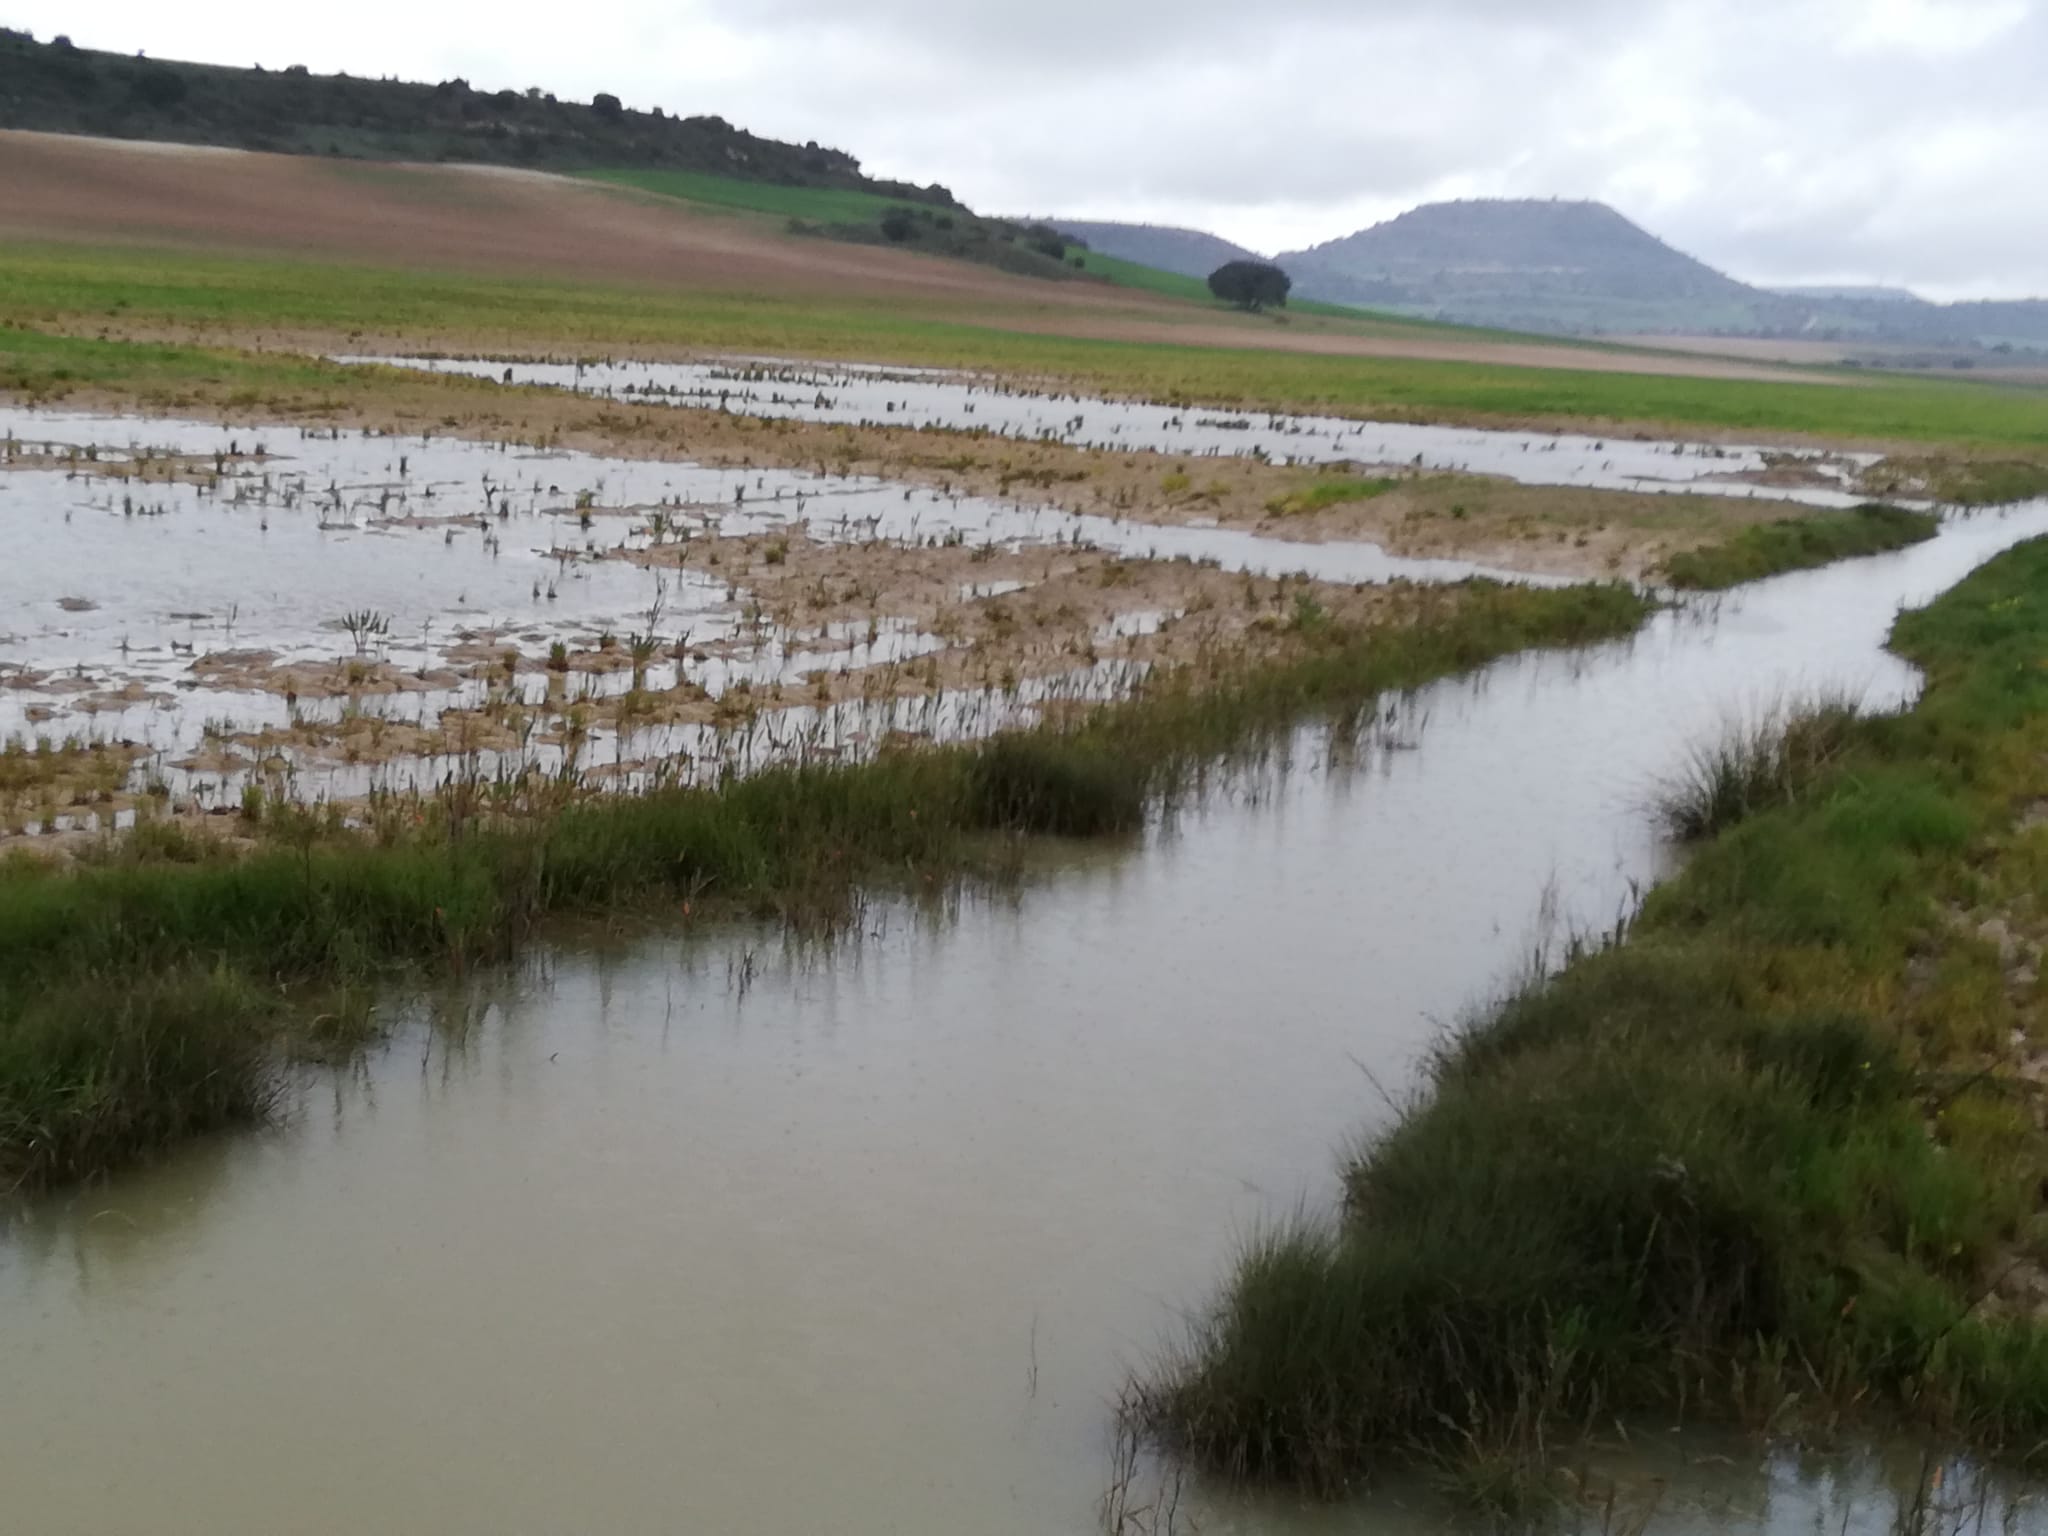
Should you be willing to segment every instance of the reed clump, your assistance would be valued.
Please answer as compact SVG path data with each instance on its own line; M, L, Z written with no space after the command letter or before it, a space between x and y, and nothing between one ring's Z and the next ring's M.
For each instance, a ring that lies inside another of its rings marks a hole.
M280 1059L306 1036L308 990L367 985L406 967L456 968L507 954L553 916L610 912L738 913L821 927L843 918L863 885L922 890L1015 867L989 841L1044 834L1096 837L1134 829L1148 806L1184 790L1219 756L1252 752L1317 714L1357 717L1373 699L1529 646L1580 644L1630 633L1649 612L1643 597L1619 586L1534 591L1478 582L1417 592L1399 621L1352 628L1330 623L1278 658L1171 671L1124 701L1058 714L1038 729L975 743L890 747L863 761L791 761L702 785L668 785L642 793L494 795L490 786L453 781L412 813L363 828L280 800L242 826L255 845L242 851L156 823L67 868L0 865L0 1189L90 1174L188 1134L260 1113ZM324 1055L349 1043L330 1018L315 1043Z
M1670 557L1661 574L1671 587L1690 590L1723 590L1777 574L1825 566L1841 560L1897 550L1933 537L1940 524L1935 515L1881 503L1868 503L1851 509L1816 513L1753 525L1717 543Z
M1739 814L1693 817L1708 838L1617 945L1583 955L1445 1041L1415 1102L1347 1167L1342 1214L1285 1228L1256 1241L1186 1345L1133 1387L1131 1420L1171 1450L1224 1477L1341 1491L1393 1464L1446 1468L1502 1507L1539 1496L1557 1461L1543 1447L1628 1415L1711 1416L1770 1430L1854 1421L1879 1431L1918 1427L1980 1450L2037 1462L2048 1439L2048 1340L2030 1277L2048 1276L2048 1136L2034 1076L2048 846L2039 771L2048 747L2048 540L2013 550L1895 629L1893 645L1929 672L1924 698L1904 717L1827 720L1824 748L1774 746ZM1780 722L1785 735L1817 730L1810 719Z
M1818 699L1769 711L1752 720L1731 722L1717 738L1697 745L1655 798L1654 816L1669 836L1680 842L1696 842L1716 835L1757 811L1793 803L1828 772L1852 739L1857 716L1856 701L1843 697Z

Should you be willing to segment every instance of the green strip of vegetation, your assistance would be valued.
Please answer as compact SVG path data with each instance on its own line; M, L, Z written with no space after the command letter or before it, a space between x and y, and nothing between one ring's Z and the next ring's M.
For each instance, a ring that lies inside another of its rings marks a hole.
M1874 487L1885 493L1924 498L1950 505L1975 506L2005 504L2048 496L2048 462L1971 456L1942 459L1922 459L1907 455L1893 455L1880 467L1884 478Z
M1735 380L1272 351L1255 345L1271 319L1235 319L1210 309L1148 310L1144 318L1244 326L1246 347L1093 340L1033 332L1059 320L1037 305L960 311L917 299L829 302L728 292L611 286L277 260L250 260L186 251L0 245L0 327L0 361L23 350L23 330L76 331L112 324L218 329L226 341L279 329L314 330L341 338L405 336L415 347L557 351L593 357L623 346L904 362L1059 379L1086 389L1223 408L1303 409L1385 419L1580 423L1604 421L1823 437L2005 446L2036 454L2048 436L2048 392L1964 382L1889 379L1851 384ZM1375 317L1340 322L1304 316L1291 323L1358 336L1444 336L1446 329Z
M1859 1419L1879 1430L1912 1423L1985 1449L2038 1459L2048 1438L2048 1343L2032 1282L2044 1273L2043 1173L2048 1169L2036 1075L2048 827L2039 813L2048 730L2048 540L2006 554L1894 630L1893 647L1927 670L1924 699L1904 717L1833 722L1757 776L1746 805L1702 807L1694 781L1677 789L1672 814L1716 835L1649 903L1625 943L1587 955L1442 1045L1425 1098L1349 1166L1342 1221L1298 1226L1255 1245L1189 1351L1135 1391L1133 1413L1171 1446L1222 1474L1340 1490L1387 1464L1422 1462L1497 1508L1527 1509L1550 1486L1545 1448L1573 1431L1635 1415L1724 1417L1767 1430Z
M1932 538L1939 529L1939 519L1933 514L1873 503L1846 510L1811 513L1747 527L1722 541L1670 557L1663 567L1663 578L1674 588L1693 590L1723 590L1772 575L1824 566L1841 560L1892 551Z
M1338 476L1319 480L1300 490L1277 497L1267 503L1267 510L1278 516L1302 515L1324 510L1330 507L1374 499L1395 489L1401 482L1391 477Z
M919 890L998 867L987 834L1105 835L1135 828L1150 797L1170 793L1208 760L1255 745L1317 713L1363 718L1374 697L1533 646L1573 645L1632 633L1649 610L1643 597L1618 585L1535 591L1479 582L1407 591L1405 621L1349 630L1318 612L1300 622L1289 658L1248 668L1222 656L1066 723L984 744L892 750L863 765L778 767L708 788L589 798L537 785L453 784L413 817L379 818L367 834L289 807L256 808L257 849L244 854L152 824L76 866L57 868L22 858L0 865L0 1189L88 1176L197 1132L262 1113L282 1051L336 1052L368 1036L367 987L403 964L456 967L505 953L551 915L637 909L774 916L801 923L831 923L864 883Z
M111 342L0 328L0 389L38 401L56 399L80 388L111 389L138 400L167 404L218 392L222 404L251 407L310 392L335 400L375 384L376 376L294 353L251 352L173 343Z
M760 181L749 181L698 171L671 169L606 169L581 173L589 179L706 205L827 223L873 223L891 208L903 206L903 199L851 188L790 185Z

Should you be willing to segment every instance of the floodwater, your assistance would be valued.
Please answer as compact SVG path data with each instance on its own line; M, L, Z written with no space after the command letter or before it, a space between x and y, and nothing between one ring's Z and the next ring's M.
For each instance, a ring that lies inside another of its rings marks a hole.
M736 683L801 685L816 674L888 667L943 647L941 638L898 625L791 632L747 622L747 593L713 571L648 567L610 555L696 534L736 536L801 526L818 540L1001 549L1086 547L1136 559L1207 562L1227 570L1355 583L1506 575L1459 561L1399 558L1363 542L1300 543L1215 527L1155 525L892 485L876 479L729 469L439 439L0 409L0 513L10 533L10 556L0 569L0 741L88 739L136 742L150 754L136 775L208 805L233 806L256 758L284 760L299 798L356 799L370 788L437 783L457 765L440 756L367 766L285 746L240 754L226 746L195 762L208 739L337 719L360 698L295 699L214 662L255 656L270 668L302 663L388 662L407 686L383 715L423 726L511 685L537 707L552 686L537 661L555 641L588 651L605 635L657 634L663 643L645 681L659 691L689 680L715 699ZM729 746L697 728L596 735L578 765L596 773L651 760L725 762ZM834 751L849 739L932 725L915 711L837 710L787 728ZM478 753L470 771L559 767L559 755L539 747L512 763ZM949 700L935 715L1001 726L1015 713ZM578 698L624 692L630 674L578 675ZM524 653L528 670L508 681L487 665L505 647ZM1115 691L1115 675L1071 679L1080 693ZM119 480L102 471L148 465L155 477ZM375 633L349 632L353 614L373 615ZM1111 634L1137 633L1147 620L1133 615Z
M981 430L998 436L1108 450L1147 450L1203 456L1262 456L1280 464L1357 463L1503 476L1522 483L1640 491L1679 491L1758 496L1843 507L1867 499L1849 490L1848 479L1879 461L1879 455L1366 421L1326 416L1234 412L1031 391L997 379L938 371L790 361L557 363L525 360L343 356L341 362L386 364L573 390L622 400L722 410L742 415L836 424ZM1784 486L1751 480L1774 464L1801 466L1816 483Z
M1510 660L1406 698L1359 744L1301 731L1285 761L1238 775L1128 848L1080 848L1048 860L1013 898L966 897L942 914L884 901L836 951L795 951L755 928L561 948L437 998L391 1004L392 1045L353 1072L304 1079L280 1128L196 1147L139 1174L22 1208L0 1239L0 1525L40 1533L747 1531L1069 1534L1099 1528L1117 1386L1213 1294L1246 1232L1332 1198L1341 1147L1382 1120L1435 1033L1510 980L1548 936L1606 929L1666 865L1643 802L1691 744L1742 714L1821 688L1898 705L1915 681L1880 645L1898 607L1932 597L2002 546L2048 531L2048 502L1956 521L1916 549L1758 585L1706 613L1669 612L1632 643ZM1659 1506L1651 1531L1887 1532L1895 1468L1772 1458L1688 1473ZM1330 1510L1194 1489L1180 1507L1204 1531L1286 1536L1441 1529L1426 1501L1386 1498Z

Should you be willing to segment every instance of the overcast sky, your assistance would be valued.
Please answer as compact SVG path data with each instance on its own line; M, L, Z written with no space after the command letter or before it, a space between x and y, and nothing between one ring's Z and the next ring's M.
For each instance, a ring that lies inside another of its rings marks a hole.
M1671 242L1748 281L1901 282L1936 298L2048 294L2048 0L1172 0L610 0L449 4L404 0L295 5L237 0L0 0L5 22L91 46L219 62L539 87L576 99L607 89L635 106L718 114L760 133L845 147L877 174L944 183L983 210L1145 220L1203 227L1269 253L1335 237L1426 200L1479 194L1602 198Z

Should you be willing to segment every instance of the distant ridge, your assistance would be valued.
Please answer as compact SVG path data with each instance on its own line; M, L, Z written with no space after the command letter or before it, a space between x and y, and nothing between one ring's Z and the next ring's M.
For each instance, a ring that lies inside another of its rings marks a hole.
M1429 204L1352 235L1279 257L1303 293L1331 300L1418 311L1482 324L1548 331L1717 331L1795 328L1803 317L1796 302L1746 286L1664 243L1606 205L1587 201L1479 200Z
M460 77L433 84L310 72L301 65L269 70L147 58L76 47L63 35L41 43L28 34L0 26L0 127L349 158L501 164L558 170L630 167L684 169L782 185L856 190L950 210L959 206L946 188L869 179L852 155L814 143L799 145L760 137L714 116L634 110L605 92L582 104L534 89L476 89Z
M2048 302L2035 300L1934 304L1898 287L1851 286L1764 289L1740 282L1660 240L1605 204L1590 201L1494 199L1427 204L1355 234L1274 258L1294 276L1297 294L1313 298L1470 324L1550 333L1773 337L2011 350L2048 347Z
M1265 260L1257 253L1207 232L1177 227L1066 219L1052 219L1044 221L1101 254L1204 280L1219 267L1232 260Z
M1868 285L1795 285L1772 287L1769 291L1780 296L1812 300L1846 300L1862 302L1889 302L1913 304L1927 303L1920 296L1905 288Z

